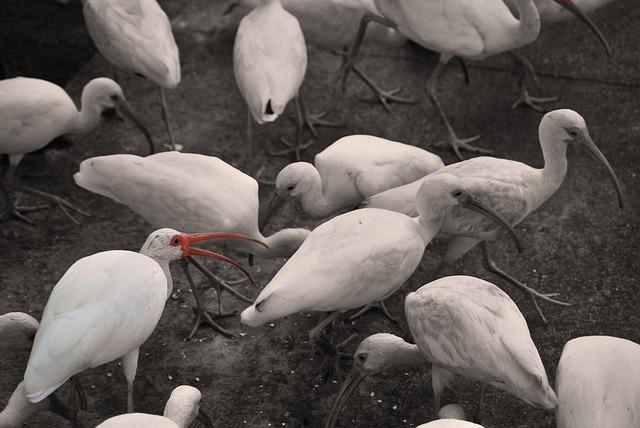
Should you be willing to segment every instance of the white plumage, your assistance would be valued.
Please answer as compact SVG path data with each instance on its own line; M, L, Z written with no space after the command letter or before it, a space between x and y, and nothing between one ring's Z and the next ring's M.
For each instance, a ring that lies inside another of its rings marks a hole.
M442 419L423 424L418 426L417 428L483 428L483 426L470 422L453 419Z
M637 428L640 424L640 345L622 338L603 336L588 336L570 340L564 347L556 373L556 386L559 404L556 410L557 428L603 428L607 427L626 428Z

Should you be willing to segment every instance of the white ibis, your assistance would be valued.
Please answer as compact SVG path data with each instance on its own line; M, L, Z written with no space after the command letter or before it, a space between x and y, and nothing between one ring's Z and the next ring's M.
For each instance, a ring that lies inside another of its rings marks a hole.
M559 402L556 412L557 428L603 428L607 427L626 428L634 428L640 425L640 368L637 363L640 359L640 345L625 339L606 336L588 336L570 340L564 347L556 373L556 387Z
M144 218L155 227L168 226L182 231L193 232L200 230L223 230L242 234L267 244L269 248L252 241L235 241L240 248L258 256L273 257L290 257L310 233L307 229L284 229L268 237L261 235L258 226L258 213L259 209L258 186L256 180L216 157L181 152L164 152L146 157L127 155L115 155L90 158L82 162L74 179L79 186L127 206ZM204 323L227 335L232 335L216 323L202 305L197 289L192 288L198 306L195 326L190 333L191 338L199 326ZM244 301L251 302L216 276L207 271L203 266L196 264L215 284L223 287ZM218 288L218 304L220 295Z
M177 149L171 128L165 93L165 89L173 89L180 83L181 77L179 53L172 31L169 19L156 0L83 0L83 13L87 29L97 48L106 59L117 68L127 73L140 75L158 85L160 90L163 120L165 124L172 148Z
M460 405L456 404L449 404L444 406L438 411L438 415L439 419L455 419L463 421L466 421L466 415L464 409Z
M137 368L139 348L153 332L162 314L166 301L172 293L172 281L169 264L184 257L203 256L222 260L238 266L236 262L220 254L192 247L195 242L219 238L250 239L241 235L224 233L184 234L168 228L151 233L139 252L117 250L102 252L80 259L71 266L53 289L46 305L24 376L24 393L31 403L42 402L71 377L87 369L121 358L128 389L127 402L127 412L133 412L133 384Z
M353 209L366 198L392 188L415 181L444 167L442 160L436 155L417 147L369 135L352 135L341 138L314 157L314 165L306 162L291 163L279 172L275 184L275 192L264 219L265 223L286 200L297 200L306 214L314 218L322 218L347 209Z
M148 130L136 116L126 101L122 90L118 84L107 78L98 78L91 81L84 87L82 94L82 108L79 112L75 104L62 88L50 82L38 79L19 77L0 81L0 154L7 154L9 158L9 167L4 184L0 179L0 188L4 198L6 209L4 217L13 217L31 223L29 219L21 214L7 190L12 186L14 172L24 155L42 148L55 138L68 133L87 133L97 125L104 109L115 108L132 120L135 125L143 132L149 143L151 153L155 150ZM57 204L66 215L73 220L68 210L73 210L83 214L85 213L60 197L23 186L20 190L48 199Z
M420 425L416 428L483 428L483 426L470 422L462 420L454 419L442 419L434 421L424 424Z
M163 416L141 413L129 413L113 417L99 424L96 428L143 428L147 427L160 428L189 428L195 420L207 427L213 428L213 424L207 414L202 410L201 406L202 394L198 389L187 385L181 385L173 390L164 410Z
M486 153L491 152L469 144L480 136L463 139L457 137L444 112L436 95L438 79L444 67L451 58L455 56L465 59L479 60L524 46L536 40L540 30L540 18L533 0L517 0L515 4L520 20L516 19L502 0L487 0L480 2L473 0L375 0L375 5L383 19L375 15L368 15L363 18L361 25L364 29L369 21L374 20L392 26L416 43L426 48L440 53L440 61L427 82L427 94L447 128L449 142L456 155L461 159L460 149L478 153ZM570 0L552 0L581 18L597 35L602 36L594 23ZM347 78L349 72L356 59L364 30L361 30L352 50L351 57L344 68L343 81Z
M302 143L303 128L306 123L315 134L314 124L329 126L337 125L312 116L307 110L300 99L299 90L305 76L307 65L307 54L304 36L297 19L284 9L280 0L262 0L261 5L255 8L241 20L236 35L233 54L234 73L237 85L248 107L247 124L247 134L250 147L250 157L253 165L252 118L259 124L274 122L283 112L290 99L295 98L296 112L296 143L290 143L286 140L280 139L289 148L278 152L269 152L273 155L282 155L295 152L296 159L300 160L300 151L306 148L311 143Z
M347 5L334 1L282 0L283 7L298 19L307 43L334 52L339 52L352 45L358 33L359 25L364 13L379 14L372 0L356 0ZM405 43L406 38L393 29L378 23L374 23L367 28L364 40L390 47L398 47ZM373 91L375 96L388 112L390 102L405 103L414 103L417 101L395 95L402 89L400 87L387 91L380 88L373 81L360 67L354 65L354 73ZM244 7L253 9L261 4L263 0L240 0L240 4Z
M539 128L539 137L544 160L544 167L539 169L514 161L490 157L479 157L450 165L423 179L376 195L363 202L362 206L372 208L384 208L401 212L411 216L418 215L414 201L415 193L422 183L454 176L466 183L469 190L487 202L513 225L520 223L557 191L564 179L567 169L566 148L571 144L584 149L603 165L613 181L621 209L623 205L622 191L617 176L590 136L584 119L576 112L567 109L551 111L542 118ZM452 263L481 242L485 268L522 290L531 298L540 316L547 322L537 303L538 298L553 304L564 304L526 286L498 267L490 257L487 241L492 240L500 230L479 216L462 210L454 209L447 214L441 235L450 241L442 265Z
M496 286L478 278L466 276L452 276L442 278L422 286L418 291L408 294L405 301L405 314L415 345L407 343L399 337L389 334L376 334L365 339L355 352L353 369L338 393L326 426L334 427L339 413L349 397L364 379L387 368L403 365L414 365L429 362L436 368L501 389L514 395L529 404L551 410L557 406L557 397L548 381L544 367L523 316L509 296ZM434 383L434 411L439 409L441 391ZM478 408L482 406L482 394Z
M317 227L262 291L253 304L241 313L241 322L250 326L258 326L275 319L299 312L312 311L333 312L310 332L310 340L326 344L327 340L319 341L322 329L343 313L350 310L382 301L397 291L413 273L419 264L426 247L444 224L446 210L459 206L481 213L509 230L516 241L515 234L500 216L456 181L433 181L423 184L415 198L421 217L413 219L405 215L387 210L369 209L352 211L333 218ZM340 356L335 347L331 347L331 353L335 358L336 369Z

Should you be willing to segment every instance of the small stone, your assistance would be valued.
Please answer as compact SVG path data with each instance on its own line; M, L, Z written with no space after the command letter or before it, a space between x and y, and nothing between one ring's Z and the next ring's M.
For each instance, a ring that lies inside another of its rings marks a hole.
M169 375L167 377L169 378L167 379L171 381L172 379L173 381L173 376Z

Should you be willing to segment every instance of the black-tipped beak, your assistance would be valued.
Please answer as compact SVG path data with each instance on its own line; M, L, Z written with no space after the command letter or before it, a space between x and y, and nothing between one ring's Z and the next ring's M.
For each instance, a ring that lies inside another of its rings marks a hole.
M524 248L514 229L504 217L490 206L477 197L469 193L465 193L465 197L461 199L461 205L468 209L476 212L494 221L502 227L504 228L514 241L519 252L523 252Z
M608 161L598 148L588 133L582 142L592 157L604 166L610 177L614 185L618 198L619 206L622 210L624 206L623 195L620 183L617 176Z
M149 130L143 123L134 113L131 107L125 99L121 99L116 106L116 109L124 116L133 122L133 123L144 135L149 145L150 154L155 154L155 146L151 134Z
M262 233L264 227L268 224L268 222L281 208L286 202L286 198L275 191L273 194L268 206L264 213L262 220L260 220L259 225L259 229Z
M612 55L612 51L606 39L600 30L587 14L580 9L572 0L552 0L573 14L585 23L597 37L600 41L605 49L608 55Z
M200 408L195 420L197 421L204 426L208 428L214 428L214 426L211 419L205 411L201 408Z
M348 377L345 380L335 400L324 428L335 428L340 412L348 399L368 375L362 368L354 366Z

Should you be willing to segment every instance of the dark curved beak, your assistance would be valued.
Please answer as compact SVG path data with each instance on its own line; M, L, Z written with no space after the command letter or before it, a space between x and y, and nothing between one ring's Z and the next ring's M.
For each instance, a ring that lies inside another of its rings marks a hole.
M585 23L598 38L604 47L608 55L612 55L612 51L607 41L601 31L585 12L584 12L571 0L552 0L573 14Z
M264 227L268 224L268 222L271 218L275 214L279 211L286 202L286 198L275 191L272 196L270 201L263 215L263 218L259 222L259 230L262 231Z
M204 426L208 428L214 428L214 426L211 419L205 411L201 408L200 408L195 420L197 421Z
M131 107L126 100L122 99L116 104L116 109L124 116L130 120L144 135L149 145L150 154L155 154L155 146L151 134L149 130L143 123L134 113Z
M335 400L328 418L325 424L325 428L331 428L335 427L340 413L348 399L368 375L365 371L358 367L354 366L354 367L342 385Z
M622 210L624 206L623 195L620 183L613 169L607 160L598 148L588 133L587 133L585 138L582 142L585 147L590 155L604 166L610 176L615 188L618 198L619 206Z
M519 252L523 252L524 248L514 229L504 217L490 206L477 197L469 193L466 193L466 197L462 198L460 203L463 207L478 213L492 220L504 228L514 241Z
M226 256L212 251L190 247L190 245L197 242L215 239L237 239L254 242L269 249L268 245L261 241L253 239L244 235L235 233L217 232L219 233L207 233L183 234L185 241L181 248L184 257L193 256L199 256L208 257L220 260L232 265L245 274L251 283L255 285L255 281L249 272L238 262Z

